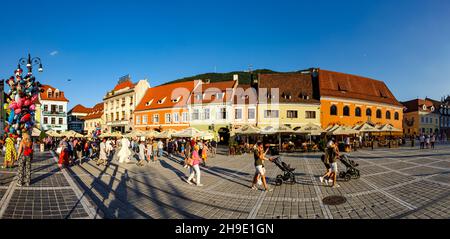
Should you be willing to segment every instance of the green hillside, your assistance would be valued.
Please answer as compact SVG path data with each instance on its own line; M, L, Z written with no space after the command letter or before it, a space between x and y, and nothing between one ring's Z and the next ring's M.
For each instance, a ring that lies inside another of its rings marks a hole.
M239 71L233 71L235 72L221 73L208 73L200 74L195 76L187 77L179 79L169 82L165 83L168 84L178 82L182 82L196 80L204 80L208 79L212 82L216 82L232 80L234 74L238 74L239 78L239 84L250 84L250 74L249 72ZM267 69L257 69L259 70L255 70L252 72L255 76L256 75L260 73L279 73L281 72L277 72Z

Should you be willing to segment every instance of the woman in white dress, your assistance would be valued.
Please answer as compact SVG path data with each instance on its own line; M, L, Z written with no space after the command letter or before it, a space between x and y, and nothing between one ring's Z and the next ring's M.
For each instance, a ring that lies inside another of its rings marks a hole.
M121 148L118 154L119 159L119 163L129 163L130 161L131 152L129 148L130 146L130 141L126 138L122 138L121 143Z

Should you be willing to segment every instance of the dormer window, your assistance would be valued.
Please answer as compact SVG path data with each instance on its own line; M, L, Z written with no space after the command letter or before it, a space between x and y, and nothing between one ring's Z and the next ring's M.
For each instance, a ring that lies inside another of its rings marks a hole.
M55 93L55 98L59 98L60 93L59 90L56 90Z
M153 100L153 99L149 101L146 103L146 106L148 106L152 104Z
M430 108L431 112L434 112L435 110L434 106L430 106L432 107Z
M166 99L166 97L164 97L164 98L159 100L158 103L159 104L163 104Z
M422 105L424 106L422 107L425 112L427 109L426 105Z
M338 83L338 90L342 92L346 92L347 90L347 89L344 84Z
M181 97L180 95L178 98L170 100L173 102L171 103L178 103L180 101Z
M47 97L50 98L54 97L53 96L53 93L51 89L48 89L47 93Z
M202 100L203 96L202 94L197 94L196 96L196 100Z
M220 93L216 93L215 95L216 99L220 99L219 100L223 99L224 93L222 92Z
M384 98L388 98L386 94L381 90L380 91L379 89L380 97Z

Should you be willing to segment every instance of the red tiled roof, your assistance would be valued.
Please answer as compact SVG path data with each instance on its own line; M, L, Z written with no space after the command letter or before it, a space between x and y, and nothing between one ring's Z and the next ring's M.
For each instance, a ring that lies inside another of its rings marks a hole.
M243 104L250 105L257 104L257 102L258 98L256 89L252 88L251 85L245 84L240 84L235 88L235 93L233 97L233 103L236 104Z
M113 91L117 91L122 89L129 88L131 89L135 87L136 84L132 83L130 80L127 80L121 83L118 83L113 90Z
M90 110L87 116L80 118L84 120L97 119L102 117L104 108L104 104L102 103L98 103L92 108Z
M203 83L196 88L192 94L191 100L191 104L197 103L195 104L205 104L214 102L215 103L223 102L227 102L231 100L232 95L232 91L234 87L237 83L237 81L220 81L222 82L207 83ZM224 93L223 100L217 100L216 97L216 93ZM198 100L197 99L195 95L197 95L198 94L203 94L202 99Z
M167 108L178 107L185 107L188 99L195 86L200 82L198 81L189 81L183 82L175 83L153 87L148 89L146 93L134 111L143 111L147 110Z
M276 73L272 74L258 74L258 86L260 90L260 94L268 94L264 100L269 103L273 100L268 95L274 93L272 89L278 89L278 98L277 102L282 103L318 103L320 102L318 98L317 89L314 92L314 87L313 80L312 76L308 74L294 73ZM267 93L265 93L260 89L267 89ZM277 97L276 95L272 95L272 97Z
M91 109L89 108L87 108L80 104L77 105L70 110L69 113L89 113Z
M320 69L319 72L319 79L320 95L325 96L345 98L349 98L374 102L389 104L398 106L402 106L391 92L384 82L364 77L348 74L329 71Z
M402 102L403 106L407 109L405 109L405 113L420 111L423 112L434 112L432 111L431 111L431 107L434 106L433 102L428 100L418 99L413 99L415 100L405 101L407 102ZM426 106L426 110L423 110L423 106L425 105Z
M43 93L40 93L40 99L43 100L60 101L69 102L69 101L66 97L65 99L64 93L63 91L59 91L59 93L58 97L56 97L55 92L57 89L49 85L42 85L41 89L45 90L44 91ZM49 88L52 92L52 97L48 97L48 92Z

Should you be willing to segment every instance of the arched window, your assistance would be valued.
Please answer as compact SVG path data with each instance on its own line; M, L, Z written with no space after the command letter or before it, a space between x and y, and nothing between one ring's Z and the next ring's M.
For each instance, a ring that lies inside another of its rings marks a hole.
M383 118L382 117L382 111L378 109L376 112L376 117L379 119Z
M338 112L337 107L334 105L333 104L330 108L330 115L334 115L337 116Z
M372 111L369 107L366 111L366 116L372 116Z
M399 120L399 113L397 112L395 112L394 117L395 120Z
M361 108L360 107L356 107L355 112L355 116L357 117L361 117Z
M350 116L350 108L348 106L344 106L343 111L343 115L346 116Z
M391 119L391 112L390 111L386 111L386 119Z

